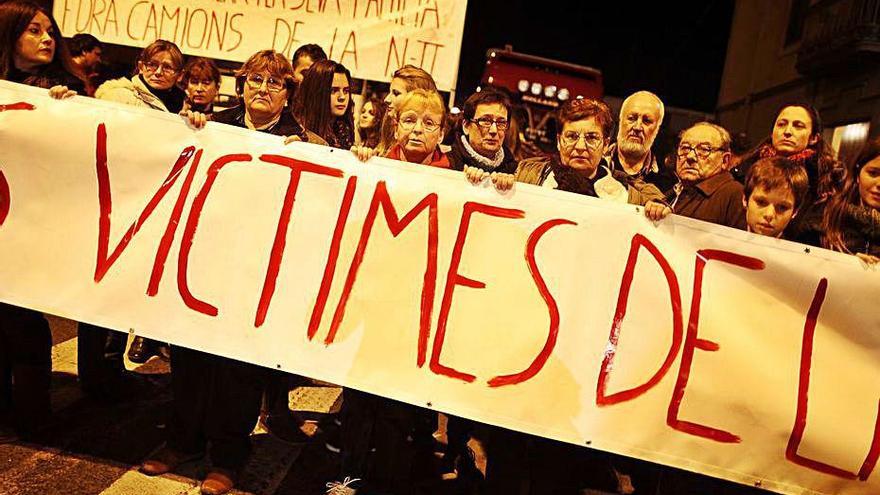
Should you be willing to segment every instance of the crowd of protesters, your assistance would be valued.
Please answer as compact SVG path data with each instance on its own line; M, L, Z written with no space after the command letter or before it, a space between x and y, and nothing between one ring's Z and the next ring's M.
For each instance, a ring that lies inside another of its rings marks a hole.
M468 97L454 125L431 74L409 65L395 71L386 97L369 96L355 118L351 74L316 45L303 45L290 60L273 50L257 51L235 73L236 107L215 109L222 73L210 59L186 57L174 43L158 39L142 50L129 77L115 77L102 63L102 44L87 34L64 40L50 12L29 2L14 0L0 4L0 79L46 88L51 96L62 99L78 94L178 114L198 129L210 121L347 150L366 163L376 156L462 172L462 187L487 181L502 192L519 182L644 207L646 216L657 222L673 214L852 254L869 266L880 261L880 140L870 141L852 163L840 163L823 136L819 113L807 103L795 102L780 109L766 139L734 164L730 132L713 122L699 122L681 132L673 155L662 161L651 148L664 120L664 104L657 95L642 90L624 99L618 119L603 101L579 98L563 103L557 113L556 151L548 155L521 157L512 101L504 92L487 88ZM203 494L221 494L232 490L250 451L250 435L263 407L271 433L289 442L310 441L288 407L288 391L304 379L194 350L136 338L127 352L131 361L141 364L156 354L171 360L173 394L165 446L145 460L140 469L146 475L161 475L185 462L208 455L212 465L200 487ZM493 494L573 494L586 487L627 494L649 485L653 493L732 493L740 489L714 485L711 478L647 468L639 462L448 416L447 439L438 475L455 473L462 478L482 478L467 442L473 438L483 442L488 462L481 490ZM327 447L341 455L339 479L328 480L327 491L335 495L359 493L412 494L415 473L432 459L437 413L355 390L344 390L341 414L325 422ZM0 303L0 442L35 437L50 422L51 332L43 314ZM125 335L80 323L78 353L79 378L85 393L111 400L126 388L124 367Z

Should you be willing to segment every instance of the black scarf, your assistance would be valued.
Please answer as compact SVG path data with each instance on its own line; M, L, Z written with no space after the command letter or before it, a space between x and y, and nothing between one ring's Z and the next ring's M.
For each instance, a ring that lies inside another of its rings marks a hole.
M561 164L558 156L554 156L550 162L550 169L554 178L558 185L557 189L574 193L597 197L595 190L594 182L607 175L607 171L600 162L595 177L591 179L583 172Z
M141 74L137 76L150 93L157 97L171 113L178 113L182 110L185 98L185 94L183 90L179 89L177 86L173 86L167 90L161 90L151 87L145 80Z

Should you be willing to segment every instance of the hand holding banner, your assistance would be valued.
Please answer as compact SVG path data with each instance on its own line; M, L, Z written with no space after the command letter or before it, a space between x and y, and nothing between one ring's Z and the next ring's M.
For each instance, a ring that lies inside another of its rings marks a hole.
M0 104L29 102L35 109L0 112L0 170L8 186L6 219L0 227L0 300L123 330L132 328L144 336L309 376L512 429L653 461L784 493L878 493L880 366L879 274L864 269L854 257L677 217L652 225L638 208L520 184L502 195L489 186L471 187L460 173L380 159L361 164L349 152L300 143L284 146L281 138L215 124L197 132L186 127L177 116L81 98L54 102L42 91L0 81Z

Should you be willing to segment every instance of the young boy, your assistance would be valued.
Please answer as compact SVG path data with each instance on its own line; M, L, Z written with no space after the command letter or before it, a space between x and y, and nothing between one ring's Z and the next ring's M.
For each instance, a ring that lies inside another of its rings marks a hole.
M781 157L761 158L750 168L745 182L743 203L746 209L747 231L771 237L783 237L785 230L803 205L809 189L809 181L807 173L803 166Z

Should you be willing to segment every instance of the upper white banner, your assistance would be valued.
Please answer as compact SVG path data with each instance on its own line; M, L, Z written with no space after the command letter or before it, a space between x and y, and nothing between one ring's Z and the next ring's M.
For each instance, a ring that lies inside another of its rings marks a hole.
M653 461L788 494L880 494L878 402L880 391L880 272L868 270L854 257L673 216L655 226L636 207L520 184L507 194L469 185L461 173L375 158L360 164L350 152L301 143L283 147L282 138L217 124L195 132L174 115L83 98L54 102L43 91L0 81L0 295L0 300L312 377L512 429Z
M66 38L78 33L91 33L103 42L142 47L157 39L173 40L185 54L242 62L259 50L274 49L290 57L298 46L307 43L315 43L323 47L330 58L345 65L354 77L387 82L395 70L406 64L416 65L431 73L440 90L453 90L456 84L467 0L131 0L55 0L53 14Z

